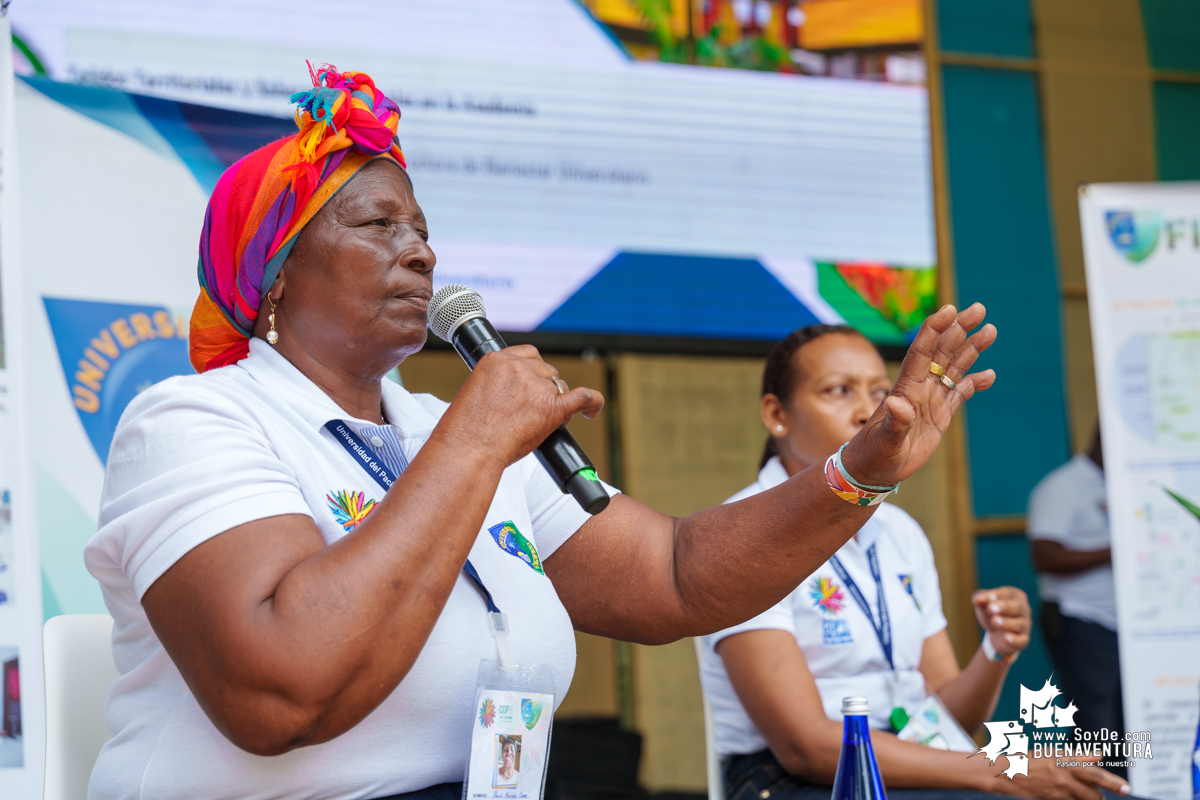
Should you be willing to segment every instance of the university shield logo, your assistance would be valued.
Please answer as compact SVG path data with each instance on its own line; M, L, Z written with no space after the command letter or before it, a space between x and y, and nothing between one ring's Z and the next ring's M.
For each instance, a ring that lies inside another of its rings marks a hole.
M544 705L531 699L522 699L521 704L521 713L522 719L527 729L532 730L539 720Z
M544 574L539 555L534 544L521 534L512 521L506 521L488 528L489 531L500 548L511 555L520 559L526 563L539 574Z
M1162 225L1160 212L1141 210L1115 210L1106 212L1106 222L1110 238L1116 250L1132 263L1138 263L1149 257L1157 246Z

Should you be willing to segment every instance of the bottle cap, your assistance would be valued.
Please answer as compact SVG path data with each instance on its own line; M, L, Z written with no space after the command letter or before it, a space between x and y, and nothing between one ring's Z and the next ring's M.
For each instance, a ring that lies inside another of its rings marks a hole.
M867 697L858 696L853 697L847 697L843 699L842 710L843 716L856 716L867 715L869 712L869 705Z

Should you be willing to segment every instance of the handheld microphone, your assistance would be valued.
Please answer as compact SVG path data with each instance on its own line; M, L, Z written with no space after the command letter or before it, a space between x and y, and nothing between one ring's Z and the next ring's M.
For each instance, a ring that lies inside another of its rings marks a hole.
M487 320L485 307L479 294L465 285L451 284L442 288L433 296L428 307L429 327L440 338L450 343L472 371L484 355L506 348L507 344ZM609 497L597 476L593 465L565 425L561 425L535 449L536 458L555 480L561 490L572 495L584 510L593 515L602 512L609 504Z

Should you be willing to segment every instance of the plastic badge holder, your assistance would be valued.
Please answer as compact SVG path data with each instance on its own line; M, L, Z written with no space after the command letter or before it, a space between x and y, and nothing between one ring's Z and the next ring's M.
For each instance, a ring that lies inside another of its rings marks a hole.
M973 753L979 748L966 733L935 693L930 692L897 735L899 739L942 750Z
M484 659L480 664L477 678L471 740L471 750L464 779L463 800L540 800L544 792L554 710L554 700L557 694L552 670L545 663L528 666L515 665L508 669L498 660Z

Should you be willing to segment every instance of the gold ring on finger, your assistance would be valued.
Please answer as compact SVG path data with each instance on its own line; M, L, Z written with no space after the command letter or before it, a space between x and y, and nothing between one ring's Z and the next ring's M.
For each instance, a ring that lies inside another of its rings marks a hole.
M956 389L956 382L951 379L943 374L939 376L939 381L947 388L952 391Z
M945 374L945 369L940 365L935 362L932 362L928 370L937 377L942 378Z

